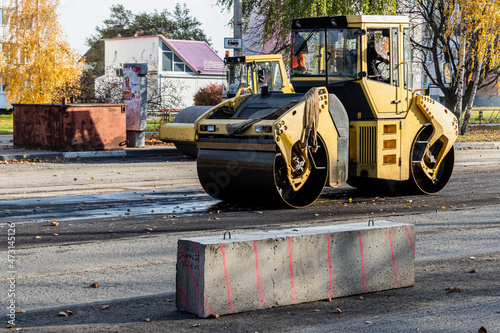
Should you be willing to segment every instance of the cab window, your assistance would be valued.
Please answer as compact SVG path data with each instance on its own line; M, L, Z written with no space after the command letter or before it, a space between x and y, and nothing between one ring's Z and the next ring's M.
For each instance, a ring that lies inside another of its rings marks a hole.
M390 47L390 40L389 29L368 29L367 52L368 78L379 82L390 83L390 59L389 55Z

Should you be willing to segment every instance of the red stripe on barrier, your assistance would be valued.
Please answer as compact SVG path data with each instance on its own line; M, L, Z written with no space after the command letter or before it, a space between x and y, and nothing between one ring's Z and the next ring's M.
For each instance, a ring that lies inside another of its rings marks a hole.
M180 282L179 280L178 282L178 286L181 292L181 294L183 298L185 304L186 310L187 311L189 312L189 306L188 299Z
M330 251L331 247L330 243L331 241L331 234L328 234L327 238L328 244L328 260L329 278L329 296L331 299L332 295L332 270L331 259L331 255Z
M415 253L415 249L412 239L410 232L407 226L405 226L410 242L413 250L414 255Z
M233 313L232 307L232 303L231 294L228 276L224 249L222 244L221 243L219 244L222 254L223 260L224 272L226 284L228 299L229 309L229 313Z
M258 290L259 302L260 306L263 306L264 302L263 298L262 287L259 270L258 258L258 254L256 244L254 240L253 243L253 244L255 256L256 274L257 284Z
M390 244L391 249L392 261L393 265L394 279L395 286L397 287L398 283L397 276L397 272L395 258L393 248L393 244L392 239L391 232L390 230L388 231Z
M365 269L363 252L363 248L361 232L359 231L358 231L360 247L361 262L362 276L362 289L364 294L366 291L366 284Z
M292 300L292 304L295 304L295 292L294 285L293 268L291 252L291 240L292 239L288 238L288 246L289 264L290 274L291 286Z
M200 299L198 287L194 276L194 272L193 271L189 260L184 252L180 247L179 250L181 253L188 266L193 283L195 287L196 293L198 299L199 309L199 315L202 316L203 310L202 311L201 301Z

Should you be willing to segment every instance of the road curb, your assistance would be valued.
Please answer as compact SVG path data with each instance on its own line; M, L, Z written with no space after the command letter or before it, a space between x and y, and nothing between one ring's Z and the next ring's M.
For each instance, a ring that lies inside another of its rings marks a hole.
M11 161L16 160L18 161L36 159L74 159L83 158L81 159L112 158L118 157L131 158L149 157L160 156L181 156L183 155L174 148L154 148L150 149L146 148L135 148L131 150L96 151L63 152L46 152L34 153L30 152L10 154L8 153L0 154L0 161Z
M112 158L116 157L131 158L162 156L185 156L174 147L152 146L141 148L128 148L121 150L93 151L65 152L47 151L49 150L32 151L34 150L24 152L14 148L10 145L4 148L0 147L0 161L9 161L16 160L18 161L34 159L75 159L80 158L85 159ZM454 145L455 149L500 149L500 142L456 142ZM8 150L18 150L13 154Z
M453 146L457 149L496 149L500 148L500 142L456 142Z

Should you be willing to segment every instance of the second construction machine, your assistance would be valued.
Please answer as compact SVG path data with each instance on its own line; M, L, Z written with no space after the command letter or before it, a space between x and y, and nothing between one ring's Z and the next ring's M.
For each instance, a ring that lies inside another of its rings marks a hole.
M264 88L260 94L238 95L212 108L196 125L198 154L197 169L200 182L207 193L222 200L246 202L255 200L266 203L275 202L292 207L304 207L314 202L322 192L325 185L336 187L346 183L359 187L373 187L383 183L394 189L415 189L421 193L434 194L443 189L452 175L454 160L453 146L458 134L458 123L452 112L420 91L411 91L412 77L409 19L402 16L367 16L363 15L294 19L292 25L292 62L291 81L296 93L272 92Z
M274 55L254 55L225 57L224 62L226 73L226 82L223 83L222 100L227 100L236 96L254 93L260 93L262 86L266 86L268 90L272 92L277 91L285 93L293 93L293 88L288 81L282 55L276 54ZM176 116L172 123L165 123L160 127L159 136L162 141L174 143L178 151L188 156L196 158L198 151L196 146L197 142L197 126L200 121L209 115L209 111L213 108L210 106L190 106L180 111Z

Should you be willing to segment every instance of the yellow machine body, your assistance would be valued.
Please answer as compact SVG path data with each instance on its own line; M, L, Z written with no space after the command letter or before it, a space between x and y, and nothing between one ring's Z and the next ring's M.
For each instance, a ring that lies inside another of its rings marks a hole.
M297 19L292 22L292 59L291 80L296 94L263 91L259 94L238 94L233 98L209 110L195 121L194 127L198 150L198 176L206 192L219 199L232 201L271 200L293 207L304 207L315 201L326 185L335 187L345 183L362 188L378 188L382 184L393 190L413 188L424 193L435 194L445 187L451 177L454 162L453 145L458 135L457 120L450 111L418 90L412 92L411 61L408 18L403 16L372 16L360 15Z

